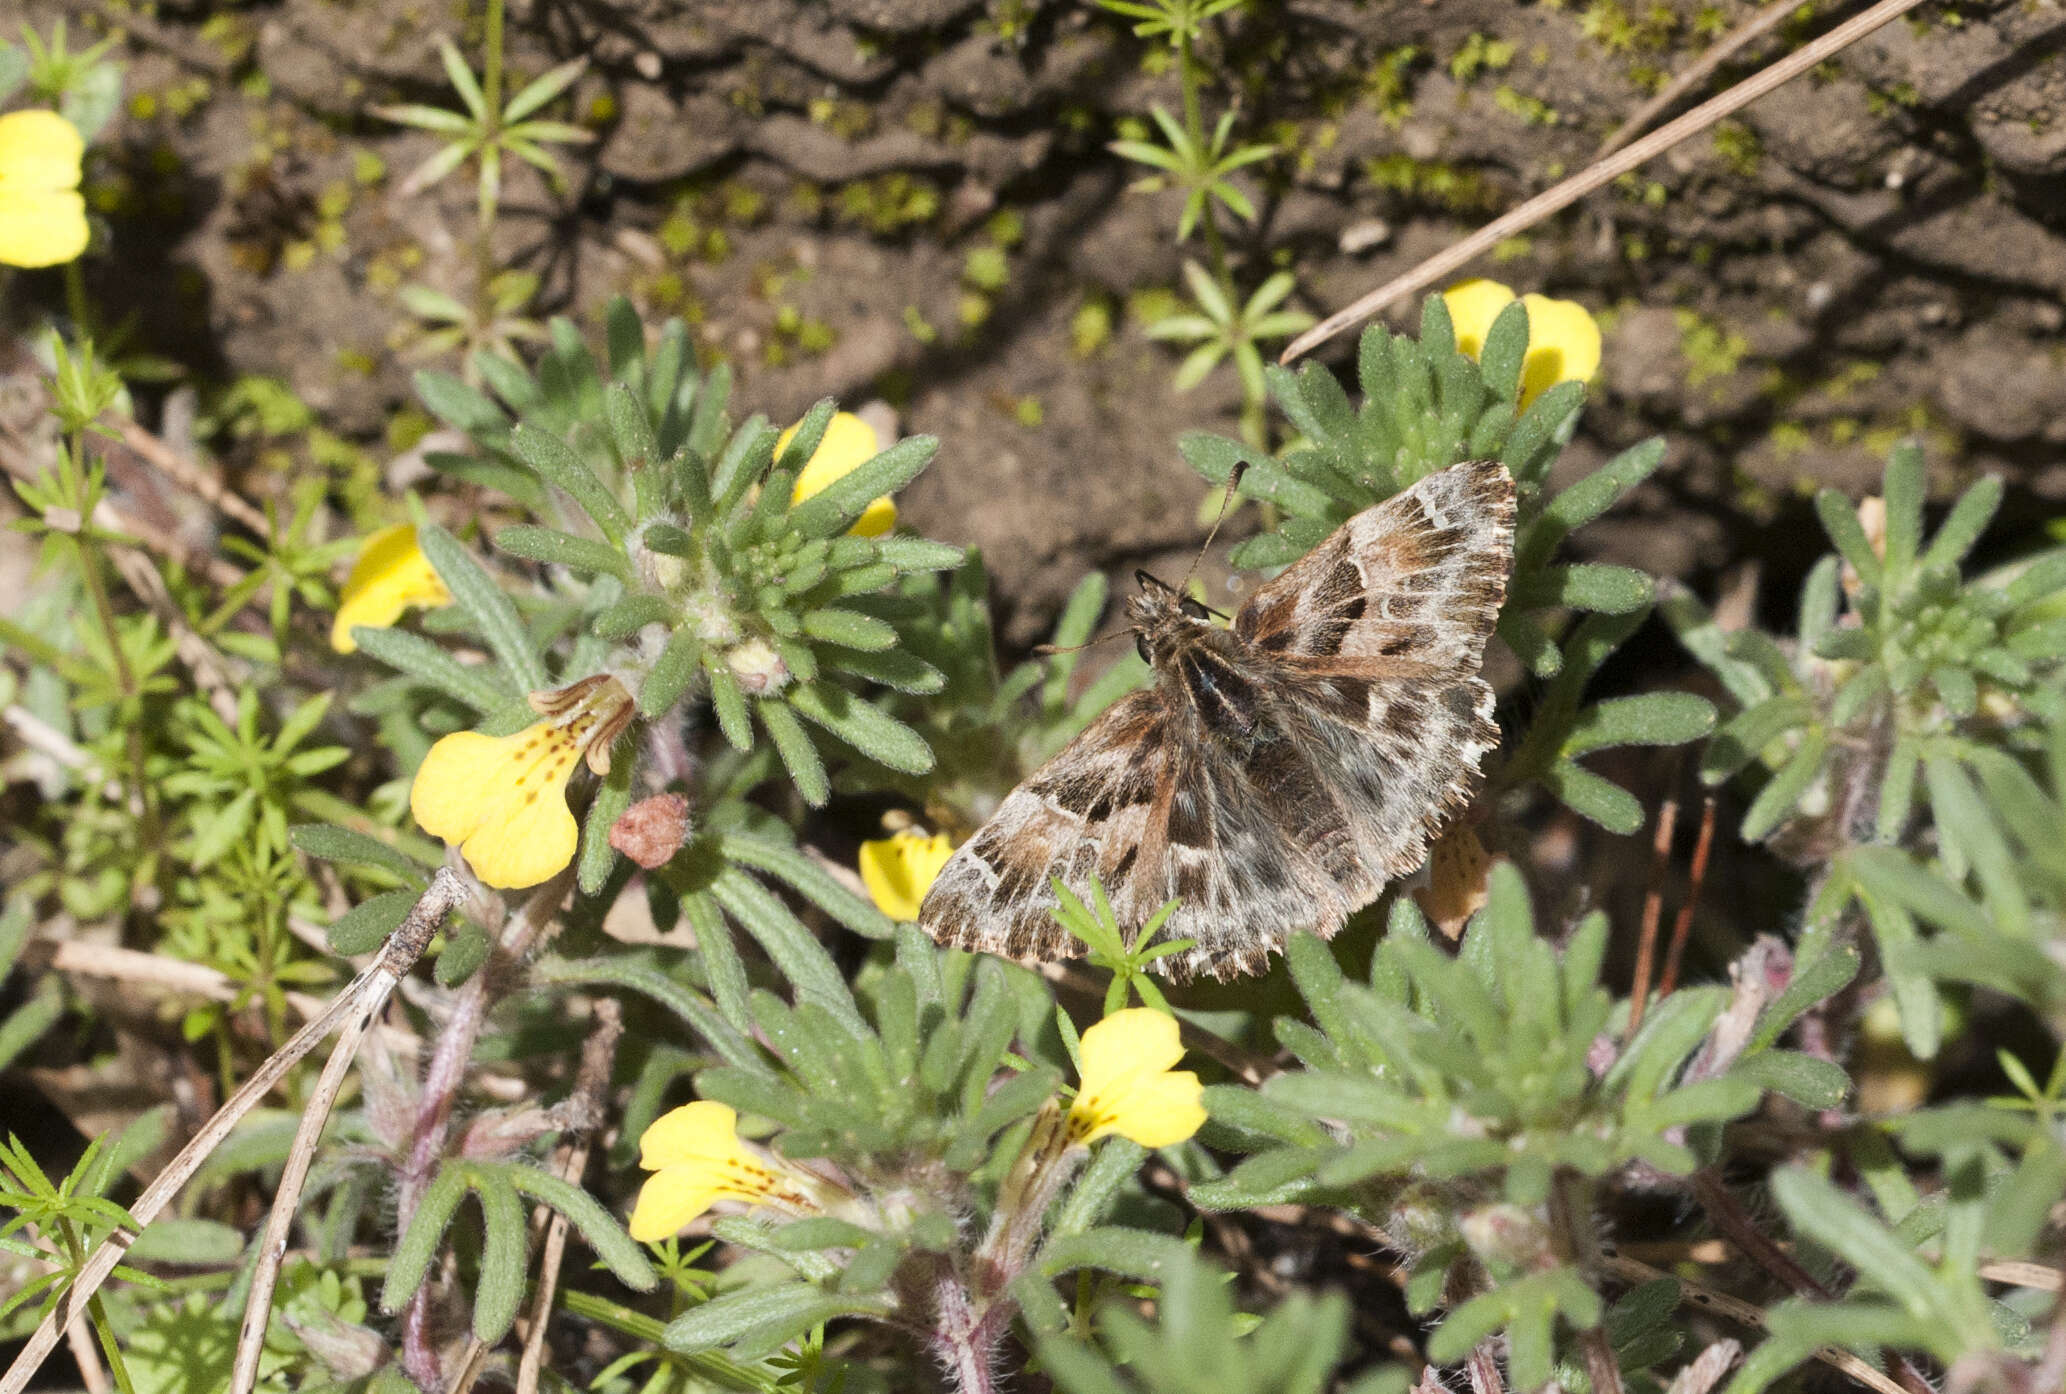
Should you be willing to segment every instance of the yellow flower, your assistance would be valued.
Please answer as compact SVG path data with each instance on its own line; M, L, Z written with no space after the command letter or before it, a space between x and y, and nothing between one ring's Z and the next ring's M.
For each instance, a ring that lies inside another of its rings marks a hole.
M1182 1056L1178 1025L1171 1015L1148 1007L1117 1011L1083 1032L1081 1039L1082 1083L1067 1119L1069 1141L1086 1145L1114 1132L1152 1149L1189 1139L1205 1121L1201 1085L1195 1073L1170 1069Z
M569 865L579 836L564 793L579 757L599 776L609 773L611 746L635 713L630 695L615 678L599 674L556 691L530 694L530 703L545 719L509 736L491 737L470 731L446 735L433 746L416 774L411 793L411 813L426 832L457 845L481 882L502 889L524 888L543 882Z
M0 116L0 262L26 268L49 267L73 260L85 250L89 234L80 185L84 143L77 129L63 117L49 110L26 110Z
M355 627L384 628L393 625L410 606L436 608L451 604L454 599L419 547L415 527L406 523L379 529L367 537L343 588L330 639L336 653L350 654L358 647L350 631Z
M735 1109L706 1099L674 1109L651 1124L641 1137L641 1167L656 1172L642 1186L628 1227L632 1239L650 1243L669 1238L720 1200L736 1200L795 1213L813 1213L821 1209L814 1194L819 1180L778 1159L766 1158L746 1148L737 1137Z
M1524 409L1546 389L1564 381L1591 382L1601 362L1601 336L1597 324L1581 304L1531 293L1521 298L1528 318L1529 344L1522 366L1519 406ZM1511 288L1480 277L1458 283L1442 293L1451 318L1459 351L1476 360L1482 351L1485 338L1498 315L1515 297Z
M892 920L915 921L924 896L954 850L945 833L926 836L906 829L887 839L862 842L857 860L860 876L876 906Z
M791 503L799 503L818 493L879 453L881 448L876 431L855 414L840 411L832 417L818 447L795 480ZM863 537L881 537L894 527L897 515L895 502L885 495L870 502L848 532ZM799 429L793 425L778 437L774 452L778 459Z

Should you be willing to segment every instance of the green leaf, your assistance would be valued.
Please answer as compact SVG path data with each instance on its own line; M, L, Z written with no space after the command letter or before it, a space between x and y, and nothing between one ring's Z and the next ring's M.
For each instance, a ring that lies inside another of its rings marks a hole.
M1804 938L1796 956L1795 970L1783 991L1762 1012L1746 1047L1747 1052L1761 1051L1773 1044L1800 1016L1843 989L1856 977L1861 961L1857 951L1847 946L1828 944L1826 932L1816 939Z
M1619 786L1567 760L1558 759L1542 774L1542 781L1552 794L1575 812L1613 833L1626 835L1641 829L1644 819L1642 806L1633 796Z
M1990 524L2001 503L2004 487L1999 477L1987 476L1976 482L1962 494L1932 540L1921 564L1925 570L1953 568L1961 562Z
M633 524L623 505L570 446L556 434L527 423L518 425L511 433L511 444L517 454L545 479L569 495L614 545L621 548Z
M1843 1069L1832 1062L1793 1051L1767 1050L1740 1061L1730 1075L1781 1094L1811 1109L1825 1110L1839 1108L1850 1091L1850 1079Z
M802 617L803 632L811 639L856 650L871 651L887 650L897 645L899 637L895 629L883 620L843 608L833 607L806 612Z
M1551 567L1517 582L1511 603L1525 608L1564 607L1617 615L1639 611L1653 599L1654 584L1649 576L1633 568L1602 563Z
M485 394L452 376L427 370L419 370L412 379L419 398L433 415L485 445L501 442L509 428L509 419L499 406Z
M927 468L939 446L937 439L929 435L904 438L788 511L789 525L805 537L830 537L848 527L875 498L897 493Z
M779 1344L803 1335L814 1327L842 1315L886 1316L892 1307L888 1295L831 1293L806 1282L764 1284L721 1294L670 1323L662 1340L670 1350L691 1354L752 1337L758 1345Z
M480 1200L485 1230L475 1288L473 1327L476 1337L491 1346L500 1341L512 1325L526 1285L526 1229L524 1212L514 1189L495 1171L480 1169L473 1174L473 1187Z
M26 1003L0 1021L0 1069L3 1069L54 1025L63 1014L63 994L54 979L46 978Z
M1926 472L1921 450L1913 440L1905 440L1893 447L1884 473L1883 494L1885 505L1885 552L1887 572L1896 579L1905 577L1917 556L1921 538L1926 487Z
M515 1161L504 1168L501 1174L515 1190L549 1206L563 1215L620 1282L637 1291L651 1291L659 1278L639 1246L611 1214L584 1189L534 1166Z
M597 615L591 626L592 632L598 637L612 643L627 639L649 625L673 626L680 622L681 616L676 606L663 597L647 594L634 594L623 599Z
M657 717L669 710L683 697L699 668L701 642L691 628L683 627L670 634L666 645L647 673L639 689L638 701L641 714L649 718Z
M428 685L481 714L497 711L522 697L496 667L464 665L442 647L420 635L401 630L358 626L352 632L361 649L389 666Z
M821 757L791 707L780 698L760 698L755 705L762 724L801 796L813 807L822 806L829 798L830 782ZM713 682L713 696L718 698L723 689L719 682ZM721 697L718 712L722 724L725 715Z
M437 959L434 975L439 984L446 987L458 986L472 976L486 962L492 948L492 941L484 928L470 920L462 919L447 933L444 946Z
M1906 1245L1845 1192L1804 1168L1788 1166L1771 1173L1771 1192L1797 1233L1836 1254L1912 1314L1920 1315L1937 1310L1936 1285L1930 1272Z
M801 1001L818 1003L859 1035L868 1032L845 980L829 954L802 923L758 881L736 867L727 865L713 878L708 891L729 916L751 935L792 985Z
M334 863L374 866L391 872L420 887L426 883L425 868L398 848L367 835L329 824L301 824L289 829L289 839L292 845L309 856Z
M379 948L402 922L419 897L419 892L412 889L399 889L374 896L355 906L337 919L329 928L327 936L331 949L340 955L355 956L370 953Z
M1746 813L1741 829L1741 837L1750 842L1761 841L1792 813L1821 771L1828 744L1827 734L1818 726L1805 731L1798 746L1761 790Z
M1564 741L1563 754L1574 756L1609 747L1638 745L1659 746L1683 744L1699 738L1714 729L1716 711L1706 699L1691 694L1663 692L1601 701L1581 712Z
M1858 518L1855 505L1839 491L1825 488L1816 495L1815 508L1825 531L1844 558L1866 586L1878 587L1882 580L1882 565Z
M901 573L928 572L952 569L961 566L968 556L967 549L923 538L891 536L875 539L875 551L878 559L891 565Z
M930 748L914 730L865 700L841 688L823 684L811 684L792 689L787 702L795 711L839 737L858 751L881 764L904 773L921 774L931 771L934 761ZM764 721L768 704L763 704Z
M245 1248L245 1235L233 1226L203 1219L189 1219L166 1216L152 1221L129 1250L129 1257L146 1262L165 1262L198 1267L227 1266L237 1262Z
M455 600L521 691L540 691L550 686L545 669L511 600L474 557L442 528L427 524L418 528L419 545Z
M468 1188L467 1167L457 1162L442 1166L424 1194L391 1256L380 1299L381 1310L390 1316L401 1309L422 1284L446 1227Z
M1512 403L1518 396L1521 371L1529 341L1529 323L1525 305L1517 298L1502 309L1487 332L1479 356L1479 368L1483 384L1503 400Z
M533 561L562 565L591 574L614 576L629 585L633 579L629 561L620 549L594 540L577 537L554 529L527 525L507 527L495 535L493 542L498 550Z
M585 817L577 859L577 884L582 894L594 896L601 891L616 863L617 853L610 843L609 835L615 823L631 805L633 792L632 783L633 761L627 757L614 760L610 773L598 785Z

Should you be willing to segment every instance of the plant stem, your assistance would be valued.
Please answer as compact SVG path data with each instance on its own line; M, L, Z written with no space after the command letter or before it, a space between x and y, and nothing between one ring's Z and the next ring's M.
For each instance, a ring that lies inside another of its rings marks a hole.
M1561 1260L1587 1275L1596 1267L1598 1256L1597 1238L1592 1223L1592 1200L1588 1183L1580 1174L1567 1168L1559 1171L1551 1184L1548 1209L1553 1238ZM1620 1368L1604 1326L1596 1325L1577 1334L1580 1353L1594 1394L1624 1394L1625 1389Z
M994 1394L996 1386L990 1353L994 1344L987 1321L977 1313L961 1280L944 1272L935 1288L933 1351L948 1371L956 1394Z
M571 867L538 887L505 925L499 945L461 989L426 1069L420 1092L411 1147L399 1180L396 1233L405 1233L444 1156L457 1095L470 1067L472 1054L488 1014L516 969L551 921L572 880ZM432 1282L428 1275L409 1300L403 1319L402 1367L424 1391L441 1389L443 1373L431 1336L429 1302Z
M108 1320L101 1297L97 1293L88 1301L88 1318L108 1367L108 1372L120 1394L135 1394L133 1383L128 1373L114 1332ZM82 1264L85 1256L75 1228L69 1220L59 1220L63 1244L75 1268Z

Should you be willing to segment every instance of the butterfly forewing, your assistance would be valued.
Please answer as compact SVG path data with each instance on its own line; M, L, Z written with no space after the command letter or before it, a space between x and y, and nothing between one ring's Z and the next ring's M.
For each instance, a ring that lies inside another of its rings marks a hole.
M1349 915L1422 861L1429 836L1467 803L1480 758L1497 744L1490 687L1476 675L1502 599L1513 552L1513 482L1496 462L1471 462L1439 473L1354 518L1252 598L1227 631L1184 613L1167 588L1148 586L1128 606L1156 672L1156 685L1117 704L1019 787L941 873L921 908L921 925L941 942L1022 959L1057 959L1082 950L1052 918L1054 878L1082 895L1095 872L1123 926L1137 926L1172 896L1181 902L1162 934L1197 942L1157 963L1173 977L1258 971L1297 929L1332 935Z

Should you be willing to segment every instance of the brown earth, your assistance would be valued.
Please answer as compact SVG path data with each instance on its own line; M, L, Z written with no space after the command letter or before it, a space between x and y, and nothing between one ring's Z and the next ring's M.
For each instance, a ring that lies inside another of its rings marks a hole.
M1124 311L1130 295L1179 282L1174 193L1129 193L1134 170L1104 149L1118 121L1179 100L1164 48L1086 4L983 0L577 0L511 6L509 49L515 81L582 53L594 66L556 111L597 131L555 188L520 166L509 178L496 256L543 277L542 308L586 318L612 293L691 317L705 349L739 365L741 404L786 419L818 396L887 397L944 444L939 463L905 498L906 518L934 535L982 545L1017 644L1032 641L1086 568L1128 566L1193 546L1204 488L1173 450L1183 429L1230 429L1239 394L1227 369L1184 397L1169 389L1175 359ZM1505 250L1486 274L1586 302L1608 321L1606 371L1569 462L1574 469L1655 432L1672 447L1663 474L1587 540L1595 554L1703 581L1748 557L1795 575L1813 549L1800 493L1814 481L1868 490L1896 432L1921 431L1940 487L1985 470L2013 481L2010 521L2027 530L2066 495L2066 309L2065 13L2031 2L1924 8L1751 109L1741 126L1691 143ZM434 143L367 114L380 101L450 102L432 41L441 33L477 53L479 5L290 0L231 9L161 3L148 18L80 1L29 6L31 23L124 28L130 107L107 138L111 249L88 272L99 304L140 311L141 340L208 384L249 373L283 378L331 430L378 448L411 398L399 285L417 281L465 298L471 283L473 196L464 176L412 197L396 188ZM1607 131L1751 5L1259 0L1223 19L1208 110L1236 106L1242 132L1286 147L1252 182L1262 217L1233 240L1248 285L1281 259L1300 273L1299 304L1323 314L1583 163ZM1024 228L976 326L962 324L967 255L998 242L996 215L1010 211ZM1072 344L1072 319L1088 303L1116 308L1116 332L1094 349ZM1855 7L1823 5L1725 79Z

